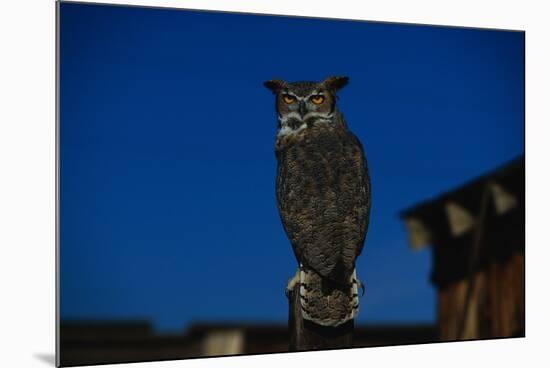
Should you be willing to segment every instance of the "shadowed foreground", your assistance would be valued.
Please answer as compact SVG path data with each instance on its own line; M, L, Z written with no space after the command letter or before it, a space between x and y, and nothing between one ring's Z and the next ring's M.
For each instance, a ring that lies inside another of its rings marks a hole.
M150 324L138 321L132 322L89 322L67 321L61 323L61 366L91 365L93 364L168 360L214 356L289 352L289 333L287 327L283 325L225 323L199 324L192 325L182 334L163 335L155 334ZM355 328L353 347L381 346L420 343L437 341L435 325L378 325L376 326L359 326Z

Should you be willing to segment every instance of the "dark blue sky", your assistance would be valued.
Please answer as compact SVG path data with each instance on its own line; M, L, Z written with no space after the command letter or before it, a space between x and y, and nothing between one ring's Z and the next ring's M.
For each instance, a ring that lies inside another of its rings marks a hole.
M350 127L364 144L372 177L373 207L367 242L357 265L359 277L366 283L367 293L361 300L360 323L432 321L435 317L435 295L429 283L430 251L411 252L397 211L452 188L523 153L524 145L524 34L516 32L200 12L63 3L61 11L61 318L149 319L161 330L178 329L195 320L285 322L288 308L283 289L297 267L275 206L275 120L273 96L261 83L273 77L291 80L319 80L331 74L350 76L350 84L341 91L339 104Z

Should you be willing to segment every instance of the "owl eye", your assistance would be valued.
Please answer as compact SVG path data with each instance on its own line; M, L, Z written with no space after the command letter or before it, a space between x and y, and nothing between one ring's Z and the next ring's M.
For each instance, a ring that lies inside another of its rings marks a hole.
M293 96L286 94L285 94L281 97L283 97L283 101L288 104L290 104L294 102L296 98Z
M323 95L315 95L310 98L310 100L311 102L317 105L322 104L324 102L325 98Z

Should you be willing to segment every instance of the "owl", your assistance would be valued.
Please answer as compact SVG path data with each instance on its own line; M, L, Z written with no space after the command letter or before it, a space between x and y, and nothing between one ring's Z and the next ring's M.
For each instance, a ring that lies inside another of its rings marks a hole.
M371 184L365 155L359 139L349 130L342 114L337 107L337 92L348 83L348 77L329 77L320 82L287 82L280 80L269 80L263 84L274 93L276 102L277 128L275 151L277 162L276 197L281 221L291 244L298 263L297 272L287 285L287 291L292 291L298 283L303 318L323 326L338 326L352 319L357 315L359 306L358 287L363 288L356 274L356 261L363 248L369 221L371 202Z

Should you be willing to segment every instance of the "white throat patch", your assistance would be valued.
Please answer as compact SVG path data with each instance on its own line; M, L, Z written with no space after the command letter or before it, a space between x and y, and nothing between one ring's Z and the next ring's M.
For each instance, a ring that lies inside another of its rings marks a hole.
M279 137L297 133L307 128L307 124L305 123L304 123L295 129L293 129L287 125L282 126L278 132L277 135Z
M291 112L283 117L279 117L280 128L277 134L278 137L285 136L291 134L295 134L307 128L306 120L313 117L317 117L319 121L328 123L332 122L333 114L323 114L315 112L311 112L306 114L303 118L296 112ZM293 128L288 125L288 121L291 119L295 119L303 123L297 128Z

